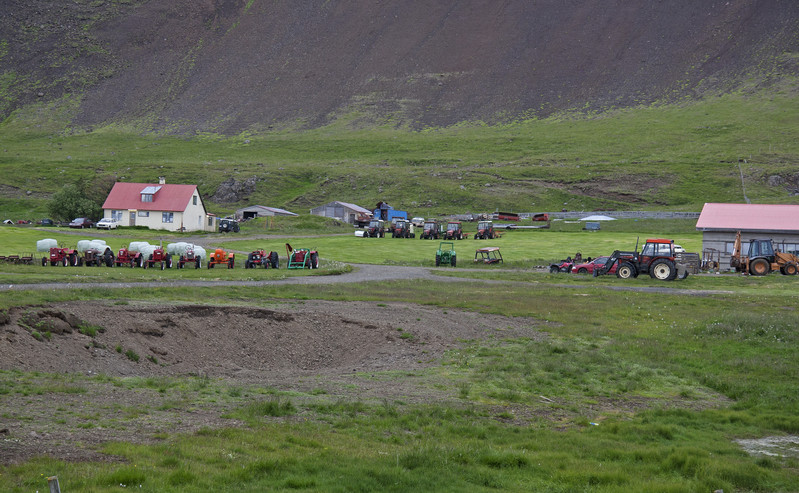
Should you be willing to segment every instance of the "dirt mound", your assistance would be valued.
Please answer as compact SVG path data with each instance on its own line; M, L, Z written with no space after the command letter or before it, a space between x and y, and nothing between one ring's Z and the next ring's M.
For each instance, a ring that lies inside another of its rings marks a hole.
M10 97L0 99L0 113L7 114L22 103L85 92L76 121L85 125L134 121L145 127L175 132L213 131L229 133L285 126L318 126L345 115L364 125L387 121L419 128L469 121L502 121L574 109L591 110L697 97L705 93L732 90L745 80L767 81L797 74L793 53L799 49L799 3L792 0L761 0L641 2L614 0L507 2L472 0L461 2L331 2L311 3L222 0L92 4L12 1L0 23L6 44L1 52Z
M495 334L537 336L531 321L463 312L442 313L441 309L403 304L345 303L313 301L285 303L268 308L195 305L117 305L106 302L86 302L40 308L14 308L0 323L6 340L0 347L0 369L62 373L103 374L114 376L160 376L201 375L249 381L254 380L292 378L302 374L335 375L355 372L420 368L429 364L462 340L482 338Z

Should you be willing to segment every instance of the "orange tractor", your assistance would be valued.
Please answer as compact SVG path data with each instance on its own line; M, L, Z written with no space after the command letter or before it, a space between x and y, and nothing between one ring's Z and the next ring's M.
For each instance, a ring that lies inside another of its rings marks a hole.
M214 265L221 264L219 265L226 264L229 269L233 269L235 261L235 253L226 253L222 248L217 248L210 256L208 263L208 268L210 269L214 267Z
M741 232L737 231L730 263L736 271L756 276L763 276L778 270L784 275L796 275L799 270L799 257L791 253L781 252L774 244L772 239L751 239L749 245L747 255L742 255L742 247Z

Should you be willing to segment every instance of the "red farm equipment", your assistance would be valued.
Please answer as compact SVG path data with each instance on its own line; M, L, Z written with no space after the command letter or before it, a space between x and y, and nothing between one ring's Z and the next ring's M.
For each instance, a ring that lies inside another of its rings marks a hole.
M196 251L192 248L188 248L184 253L180 255L177 264L177 269L183 269L186 264L193 264L196 270L201 267L201 257L194 252Z
M235 253L226 253L222 248L217 248L211 255L208 261L208 266L209 270L218 264L226 264L229 269L233 269L235 262Z
M79 265L94 266L99 266L104 265L108 267L113 267L114 263L114 256L110 248L106 247L103 251L93 248L88 249L83 252L83 257L78 260Z
M444 234L443 239L448 240L460 240L468 238L468 234L463 232L462 225L461 221L449 221L446 230Z
M127 247L122 247L124 248L119 249L116 257L113 263L117 266L142 267L143 263L143 255L139 252L133 252L128 250Z
M478 222L477 231L473 239L494 239L499 237L499 234L495 230L494 226L493 221L484 220Z
M298 249L293 249L290 244L286 243L286 247L288 260L287 265L287 269L302 269L306 268L311 269L315 269L319 268L319 259L317 251L302 248Z
M392 227L392 238L415 238L414 228L410 221L403 219L396 219Z
M265 250L262 249L251 252L245 262L245 269L256 268L259 266L263 266L265 268L279 269L279 257L277 252L271 251L267 254Z
M420 239L439 239L443 234L443 225L434 220L429 220L424 222L422 229L422 233L420 235Z
M147 259L143 260L142 265L143 268L151 268L159 266L162 271L166 268L172 268L173 264L173 260L171 255L165 252L163 248L159 247L154 249L152 253L148 255Z
M649 274L652 279L670 281L676 279L679 275L681 279L688 276L688 266L678 260L674 248L673 240L663 239L647 239L645 244L640 253L636 251L614 251L604 266L594 270L594 276L602 275L608 272L614 264L619 263L616 272L617 277L624 279L635 278L640 274Z
M51 266L55 266L60 264L63 266L77 266L81 263L80 259L81 259L79 252L77 250L69 248L53 247L49 249L49 257L42 257L42 266L47 265L48 261Z

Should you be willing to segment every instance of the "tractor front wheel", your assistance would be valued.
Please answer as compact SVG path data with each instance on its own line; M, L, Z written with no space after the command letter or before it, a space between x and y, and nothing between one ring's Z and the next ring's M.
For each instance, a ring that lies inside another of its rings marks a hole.
M195 260L195 269L197 269L201 268L201 261L200 257L197 257Z
M766 259L758 258L751 262L749 269L751 275L759 276L763 276L769 273L770 268L769 263Z
M47 260L47 258L46 257L42 257L42 261L41 262L43 267L46 266Z
M169 254L167 254L166 259L165 267L169 269L171 269L173 265L172 256Z
M783 268L785 275L796 275L799 270L799 268L796 263L790 262L789 262Z
M676 268L674 263L667 259L659 259L654 261L650 267L650 277L657 280L668 281L674 280L677 274Z
M618 278L623 279L629 279L635 277L635 267L631 263L627 262L622 262L617 269L616 274Z

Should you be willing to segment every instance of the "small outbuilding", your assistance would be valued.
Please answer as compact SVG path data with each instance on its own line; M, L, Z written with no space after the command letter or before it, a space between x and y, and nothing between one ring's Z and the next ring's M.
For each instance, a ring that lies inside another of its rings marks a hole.
M364 208L354 204L338 201L334 201L322 206L317 207L310 210L310 214L326 217L334 218L351 224L355 224L363 219L371 216L372 212Z
M740 231L744 245L753 239L772 239L782 251L799 251L799 205L771 204L705 203L696 225L697 230L703 232L703 252L707 255L714 255L722 268L728 268L736 233Z
M283 209L258 205L251 206L239 209L235 213L235 217L240 220L245 219L249 219L257 217L278 216L297 216L297 214L291 212Z

